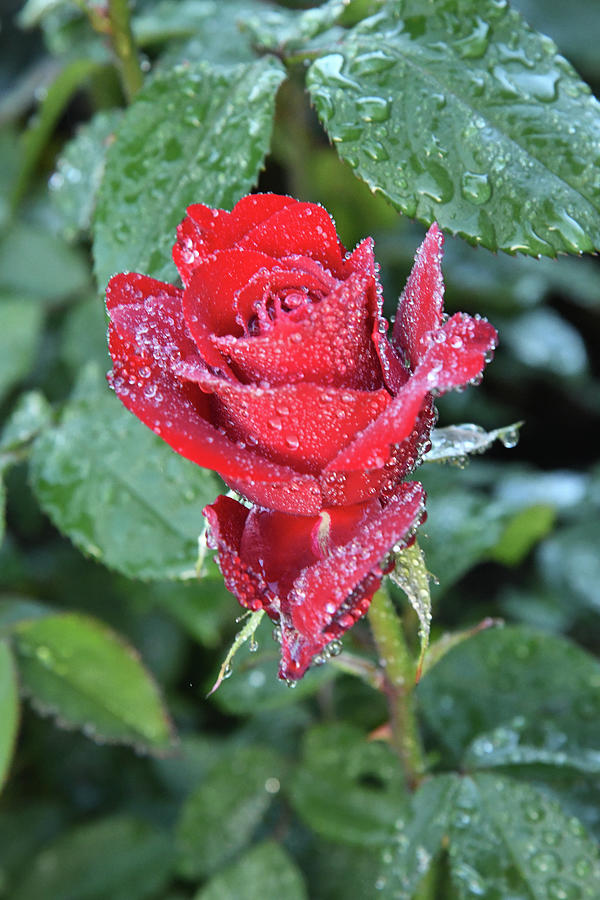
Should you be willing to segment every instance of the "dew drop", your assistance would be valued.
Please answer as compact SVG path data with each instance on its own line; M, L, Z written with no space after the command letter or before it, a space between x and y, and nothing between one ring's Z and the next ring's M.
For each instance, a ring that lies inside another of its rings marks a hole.
M461 179L461 192L463 197L475 205L481 205L491 198L492 190L488 175L469 172L465 172Z

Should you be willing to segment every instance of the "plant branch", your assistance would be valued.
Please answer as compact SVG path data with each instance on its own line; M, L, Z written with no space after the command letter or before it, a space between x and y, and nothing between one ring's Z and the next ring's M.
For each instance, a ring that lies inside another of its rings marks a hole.
M114 50L119 62L121 77L125 95L130 103L143 84L143 75L137 50L132 31L129 4L128 0L108 0L108 13L111 39Z
M389 594L382 588L375 593L369 611L369 619L384 674L383 689L388 699L392 737L392 743L401 760L407 785L412 790L418 785L425 771L425 767L413 702L416 668L406 644L401 623Z

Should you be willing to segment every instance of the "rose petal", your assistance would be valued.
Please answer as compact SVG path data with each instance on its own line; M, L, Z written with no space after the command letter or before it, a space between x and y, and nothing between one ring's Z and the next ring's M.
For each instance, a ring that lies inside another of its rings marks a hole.
M217 560L227 588L238 600L242 606L252 610L264 609L270 615L277 619L279 614L279 600L269 587L259 570L252 567L240 553L243 533L250 510L230 497L219 496L214 503L206 507L203 511L209 525L208 541L218 552Z
M185 285L189 283L193 271L202 260L216 250L233 247L252 228L286 206L298 202L289 197L273 194L255 194L244 197L236 204L231 212L219 209L213 209L202 204L195 204L187 207L187 216L177 229L177 242L173 248L173 258Z
M495 329L485 320L473 318L458 312L436 332L415 371L393 400L378 417L326 466L326 471L344 471L373 468L384 465L390 458L392 446L405 440L412 432L426 396L433 391L440 393L457 386L463 385L480 374L484 367L486 354L495 347L497 336Z
M351 436L364 429L392 400L386 389L369 392L325 387L310 383L286 385L271 389L231 382L213 375L197 365L182 362L176 368L177 376L197 383L203 390L214 393L220 400L216 421L233 437L251 441L258 451L273 460L293 467L299 472L316 473L346 444Z
M118 333L115 324L111 323L109 330L109 346L113 362L113 370L110 379L119 398L141 421L157 433L179 454L204 467L216 471L226 480L238 481L244 483L246 496L259 502L262 495L261 484L266 483L270 490L274 484L287 484L287 491L274 498L274 507L285 511L315 514L322 507L321 495L317 480L310 476L304 476L289 467L278 465L230 439L218 431L211 421L211 398L191 382L182 382L163 367L164 360L157 362L151 355L138 351L134 345ZM256 498L252 493L256 484Z
M326 556L333 546L344 544L357 534L362 520L372 512L381 510L377 499L370 502L342 508L322 510L318 516L291 516L265 509L253 508L247 520L241 543L241 555L248 564L264 575L266 581L280 597L286 596L300 572Z
M284 207L253 228L238 242L238 246L260 250L276 258L293 254L309 256L326 266L333 274L341 276L343 272L343 258L346 250L340 243L333 220L324 208L316 204L298 201Z
M195 356L197 352L186 325L182 310L182 290L143 275L129 273L116 275L110 280L106 294L106 305L111 320L121 336L136 347L137 351L157 362L161 368L169 368L172 362L179 360L183 356Z
M424 513L424 490L418 482L399 485L395 494L384 509L373 510L360 524L354 537L346 544L336 547L323 559L308 567L298 576L290 593L281 603L282 651L280 678L297 679L302 676L313 659L331 640L340 636L366 612L373 594L379 585L383 574L381 567L382 560L395 544L407 540Z
M424 241L416 253L414 265L399 301L398 309L392 335L393 342L404 354L410 366L414 370L428 347L424 338L429 332L440 327L442 320L444 286L441 269L441 263L443 252L443 235L435 222L428 231Z
M325 386L346 387L365 390L374 390L382 386L381 370L372 336L377 318L377 299L373 279L354 274L340 284L324 299L307 305L298 311L302 318L294 311L280 316L267 334L246 338L225 337L212 340L228 361L250 381L266 380L273 386L304 380L314 381Z
M220 251L198 264L183 295L183 309L186 322L202 358L207 364L232 374L227 363L210 339L212 335L243 335L243 329L236 318L237 312L236 295L261 268L271 270L278 262L260 252L233 249Z

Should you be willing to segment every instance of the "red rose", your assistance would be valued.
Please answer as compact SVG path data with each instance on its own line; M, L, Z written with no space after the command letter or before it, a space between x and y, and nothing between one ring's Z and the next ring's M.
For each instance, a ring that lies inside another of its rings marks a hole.
M402 296L391 338L387 338L371 238L365 240L349 255L338 240L333 221L322 207L269 193L242 198L231 213L194 204L180 227L173 254L184 284L183 290L138 274L118 274L108 283L107 302L110 320L111 383L124 404L183 456L218 472L228 485L260 508L250 510L224 497L206 510L227 583L245 606L265 608L282 626L284 677L300 677L314 654L362 615L381 578L380 563L395 542L405 539L422 514L421 486L400 483L418 462L433 424L433 396L479 376L497 333L486 321L459 314L442 322L441 234L435 224L429 231Z

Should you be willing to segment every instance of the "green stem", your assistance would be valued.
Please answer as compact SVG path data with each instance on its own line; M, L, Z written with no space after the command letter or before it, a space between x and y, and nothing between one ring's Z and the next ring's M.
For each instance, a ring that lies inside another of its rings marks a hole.
M401 760L407 785L412 790L418 785L425 771L423 755L413 702L413 692L415 684L415 663L407 648L401 623L388 592L381 588L375 593L369 611L369 620L385 675L383 689L388 699L392 737L392 743Z
M119 61L121 77L125 95L130 103L143 84L143 75L137 50L131 26L130 12L128 0L108 0L108 14L110 25L111 38L114 50Z

